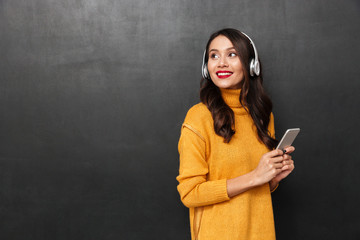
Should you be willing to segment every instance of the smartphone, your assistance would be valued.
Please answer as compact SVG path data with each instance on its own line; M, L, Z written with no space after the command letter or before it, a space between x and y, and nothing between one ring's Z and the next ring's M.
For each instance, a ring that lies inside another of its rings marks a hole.
M283 136L278 145L276 148L277 149L284 150L285 147L291 146L296 137L300 131L300 128L295 128L291 129L288 129Z

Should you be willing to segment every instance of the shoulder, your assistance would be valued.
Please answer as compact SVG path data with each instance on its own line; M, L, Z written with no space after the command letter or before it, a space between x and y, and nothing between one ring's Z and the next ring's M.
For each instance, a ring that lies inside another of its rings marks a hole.
M200 133L204 136L208 130L212 129L213 127L213 121L211 113L208 109L207 106L202 103L198 103L189 109L187 113L184 121L183 126L191 129Z
M202 103L198 103L190 108L187 113L186 116L185 120L198 120L204 118L211 117L211 114L207 107L207 106Z

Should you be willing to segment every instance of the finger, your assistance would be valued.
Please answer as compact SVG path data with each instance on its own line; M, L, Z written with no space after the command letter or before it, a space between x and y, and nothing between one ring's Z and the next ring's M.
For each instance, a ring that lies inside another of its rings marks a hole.
M275 149L275 150L269 152L265 154L267 157L272 158L276 156L280 156L283 155L283 151L279 149Z
M293 164L289 164L291 165L286 165L281 168L282 171L290 171L290 172L295 168Z
M274 168L279 169L280 169L284 166L283 165L282 163L277 163L273 164Z
M285 160L282 162L283 166L288 165L290 165L294 163L294 161L292 160Z
M288 154L284 154L283 156L284 160L288 160L292 159L292 156Z
M276 175L280 174L283 170L281 169L276 169Z
M277 156L272 158L271 157L270 162L274 163L278 163L283 161L284 160L283 156Z
M287 147L283 150L286 150L286 154L289 154L295 151L295 147L291 146Z

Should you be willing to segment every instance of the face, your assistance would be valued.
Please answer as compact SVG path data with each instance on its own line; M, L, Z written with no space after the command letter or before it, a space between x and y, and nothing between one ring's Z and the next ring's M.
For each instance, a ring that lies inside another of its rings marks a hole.
M209 47L209 57L207 65L210 76L213 82L216 86L220 88L231 89L239 89L241 85L240 84L244 78L244 74L242 65L239 57L236 52L235 48L229 39L222 35L220 35L212 40Z

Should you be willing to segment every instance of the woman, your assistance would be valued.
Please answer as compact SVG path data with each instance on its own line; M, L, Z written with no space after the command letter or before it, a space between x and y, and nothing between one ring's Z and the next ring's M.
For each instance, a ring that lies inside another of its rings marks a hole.
M271 196L271 192L275 190L279 182L290 174L294 168L294 163L289 154L295 150L292 146L287 148L285 152L278 150L272 150L276 147L277 141L274 137L274 121L272 113L272 103L269 97L265 94L262 84L262 76L255 46L248 36L235 29L223 29L211 35L206 47L203 62L203 76L200 94L201 103L194 106L189 110L184 121L179 142L180 166L177 179L179 183L178 188L183 204L190 208L190 215L191 235L193 240L212 240L253 239L260 240L275 239L275 234Z

